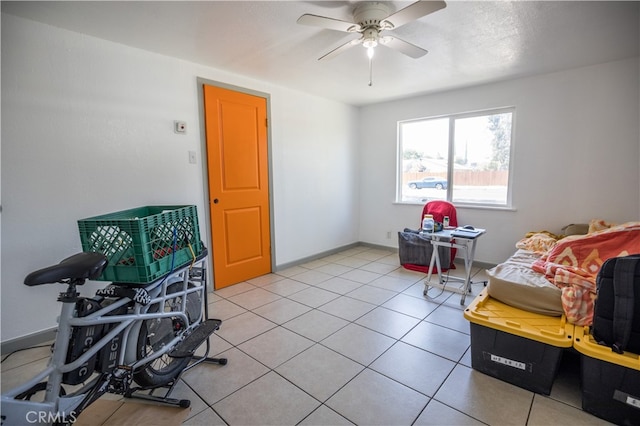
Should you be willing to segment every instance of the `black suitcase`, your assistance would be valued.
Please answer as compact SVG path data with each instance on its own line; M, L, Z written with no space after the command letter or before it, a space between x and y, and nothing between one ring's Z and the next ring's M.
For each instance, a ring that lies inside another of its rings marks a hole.
M624 350L640 355L640 254L608 259L603 264L596 278L597 298L595 302L592 335L598 343L612 347L613 351L621 354Z

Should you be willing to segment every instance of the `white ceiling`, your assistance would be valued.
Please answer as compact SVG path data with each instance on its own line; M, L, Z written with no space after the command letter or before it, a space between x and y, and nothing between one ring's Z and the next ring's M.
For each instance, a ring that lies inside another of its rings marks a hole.
M429 50L429 55L414 60L384 46L377 47L373 67L373 86L368 87L369 71L365 50L358 45L331 60L317 61L319 56L357 36L350 34L295 24L304 12L350 21L356 1L302 1L96 2L2 2L2 11L55 26L251 77L287 87L356 105L361 105L393 99L622 59L639 56L640 34L640 2L580 1L447 1L447 7L392 31L398 37ZM413 2L393 1L388 3L392 11L404 8Z

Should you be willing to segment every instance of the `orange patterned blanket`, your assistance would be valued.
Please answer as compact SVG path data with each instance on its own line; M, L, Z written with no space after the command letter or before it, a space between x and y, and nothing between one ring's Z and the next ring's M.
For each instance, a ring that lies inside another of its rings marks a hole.
M596 277L604 261L610 258L640 253L640 222L631 222L585 235L567 237L559 240L555 246L532 265L534 270L545 275L547 279L562 290L562 304L568 321L576 325L590 325L593 319L594 301L596 297Z

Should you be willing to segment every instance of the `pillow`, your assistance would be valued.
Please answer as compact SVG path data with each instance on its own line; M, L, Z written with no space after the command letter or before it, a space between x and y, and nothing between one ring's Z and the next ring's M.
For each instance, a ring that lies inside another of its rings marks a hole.
M589 224L571 224L562 228L561 233L566 236L573 235L584 235L588 233L589 231Z
M588 233L599 231L610 228L616 225L614 224L616 223L609 223L601 219L594 219L590 221L589 226Z
M522 249L530 251L537 253L543 254L555 246L557 239L553 238L553 237L546 233L536 233L528 237L526 237L516 243L516 248Z

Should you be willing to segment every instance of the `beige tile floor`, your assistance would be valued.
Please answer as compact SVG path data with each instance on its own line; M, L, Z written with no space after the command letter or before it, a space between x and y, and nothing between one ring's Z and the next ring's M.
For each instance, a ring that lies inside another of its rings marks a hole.
M201 364L185 373L171 396L191 399L191 410L185 425L340 425L345 424L370 425L587 425L608 423L582 411L579 378L579 358L566 355L550 396L536 394L475 371L471 367L469 324L463 317L460 295L431 288L428 298L423 295L424 274L407 271L399 266L396 252L360 246L317 260L216 291L209 298L209 316L224 320L221 329L210 338L214 355L227 357L228 365ZM2 388L6 388L45 364L49 348L35 348L4 359L2 366ZM474 280L487 278L482 269L474 268ZM473 284L473 295L480 293L483 284ZM450 273L461 276L464 270L460 267Z

